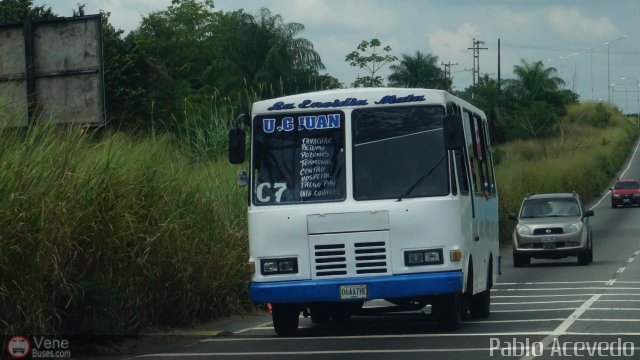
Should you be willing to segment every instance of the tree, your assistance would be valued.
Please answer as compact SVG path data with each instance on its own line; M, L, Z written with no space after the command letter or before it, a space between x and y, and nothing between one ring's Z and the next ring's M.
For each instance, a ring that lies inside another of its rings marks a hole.
M280 14L274 15L266 8L262 8L256 21L261 34L264 38L263 47L258 47L262 52L254 54L261 57L262 61L254 77L255 83L269 85L281 85L281 94L308 90L308 78L316 75L318 71L326 69L320 56L315 50L312 43L307 39L296 37L305 29L304 25L297 23L286 23Z
M564 81L555 75L557 71L554 67L545 68L541 60L531 63L521 60L521 64L514 66L514 73L517 78L505 81L505 92L508 96L507 103L513 110L509 132L514 136L526 138L530 137L538 139L551 133L561 117L565 112L566 105L577 101L578 96L569 90L563 89Z
M199 89L204 85L202 75L212 59L215 55L213 45L215 38L216 30L215 26L220 14L213 11L214 7L212 0L172 0L171 5L165 10L154 12L143 18L140 27L129 35L146 58L167 70L167 77L178 80L177 89L184 89L179 95L187 95L191 89Z
M18 23L28 19L37 20L54 18L57 16L50 7L42 6L33 6L33 0L2 0L0 3L0 24L5 23Z
M504 94L500 88L497 80L491 78L487 75L479 78L478 84L472 86L457 94L460 97L472 103L484 111L488 118L490 134L492 141L498 143L506 141L508 133L509 122L512 116L510 107L509 107Z
M520 65L515 65L513 71L519 81L510 89L515 91L519 98L523 101L547 101L551 100L555 97L565 84L564 80L554 75L558 72L554 67L544 68L543 61L537 61L531 64L522 59Z
M357 67L367 71L367 76L359 77L352 83L352 87L374 87L383 86L383 81L381 76L377 75L380 70L386 65L397 60L396 56L390 54L391 50L391 46L386 46L381 48L382 44L378 39L375 38L370 41L362 41L354 51L346 55L345 60L349 63L351 67Z
M438 57L431 54L426 54L416 51L414 56L403 54L399 64L394 64L389 67L392 73L388 78L390 86L405 87L431 88L440 89L449 89L451 85L451 81L445 77L444 72L438 66Z

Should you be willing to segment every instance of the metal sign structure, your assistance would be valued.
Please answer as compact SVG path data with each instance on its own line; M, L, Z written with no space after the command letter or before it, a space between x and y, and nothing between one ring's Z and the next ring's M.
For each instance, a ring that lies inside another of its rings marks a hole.
M56 123L80 123L100 125L105 122L105 107L101 15L94 15L37 21L27 20L21 24L0 25L0 126L16 127L29 125L35 121L50 121Z

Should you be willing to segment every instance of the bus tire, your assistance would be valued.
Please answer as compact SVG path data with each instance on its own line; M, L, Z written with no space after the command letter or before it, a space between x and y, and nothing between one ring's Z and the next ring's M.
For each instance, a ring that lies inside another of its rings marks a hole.
M471 317L478 318L488 318L490 314L490 293L492 278L492 265L490 262L488 272L488 276L485 290L477 294L473 295L471 300L470 309Z
M329 306L326 304L319 304L311 307L310 309L311 319L312 323L317 324L329 324L331 319L331 314Z
M441 296L437 304L437 319L439 327L444 330L450 331L459 329L461 325L463 312L464 294L456 292L454 293Z
M300 311L299 307L293 304L272 304L272 319L275 332L280 336L295 336L297 332Z

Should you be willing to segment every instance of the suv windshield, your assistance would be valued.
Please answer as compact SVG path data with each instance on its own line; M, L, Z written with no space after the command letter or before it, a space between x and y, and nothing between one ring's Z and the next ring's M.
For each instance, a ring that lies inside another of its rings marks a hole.
M576 199L570 198L542 198L538 199L532 199L526 200L523 204L522 209L520 214L520 218L531 218L554 217L579 217L581 214L579 205Z
M253 120L253 170L252 183L253 187L252 198L255 205L290 204L294 203L344 200L345 193L344 113L338 111L301 114L295 116L283 115L268 115L256 116Z
M615 184L614 189L635 189L639 188L639 186L638 182L634 181L620 181Z
M447 171L447 161L442 161L446 154L444 146L442 129L444 113L444 106L416 106L369 109L357 109L352 112L353 166L353 188L355 200L396 199L402 196L407 197L443 196L449 193L449 187ZM418 180L433 170L428 177Z

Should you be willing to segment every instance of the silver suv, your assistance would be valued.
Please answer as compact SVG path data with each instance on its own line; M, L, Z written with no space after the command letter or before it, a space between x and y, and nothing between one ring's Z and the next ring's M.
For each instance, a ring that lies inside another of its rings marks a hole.
M577 256L579 265L587 265L593 261L593 238L588 218L594 215L593 210L586 210L578 194L574 192L568 193L528 194L523 201L518 215L513 213L509 214L509 218L518 222L513 233L513 261L515 268L530 264L530 258L545 259L557 259L572 256Z

